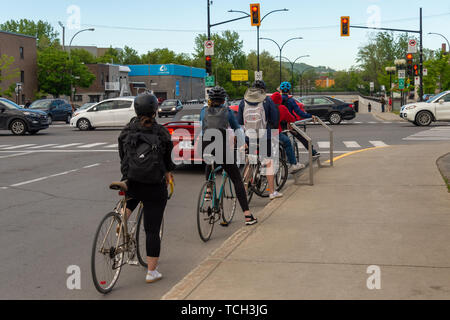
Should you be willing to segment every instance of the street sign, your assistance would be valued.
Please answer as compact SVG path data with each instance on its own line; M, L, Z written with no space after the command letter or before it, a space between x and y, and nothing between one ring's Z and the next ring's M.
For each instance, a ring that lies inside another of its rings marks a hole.
M370 82L370 91L374 91L374 82Z
M205 79L205 86L208 87L214 87L215 85L215 77L213 76L207 76Z
M416 86L420 85L420 76L416 76L414 79L414 85Z
M404 89L405 87L405 79L399 79L399 89Z
M213 56L214 54L214 41L210 40L206 40L204 44L205 48L205 56Z
M428 71L425 67L423 70L423 75L426 76L427 76L428 72Z
M417 41L415 39L411 39L410 41L409 39L408 46L408 52L406 53L417 53Z
M398 78L401 79L405 79L406 77L406 71L404 70L398 70Z
M231 70L231 80L234 81L248 81L248 70Z
M255 71L255 81L263 81L263 71Z

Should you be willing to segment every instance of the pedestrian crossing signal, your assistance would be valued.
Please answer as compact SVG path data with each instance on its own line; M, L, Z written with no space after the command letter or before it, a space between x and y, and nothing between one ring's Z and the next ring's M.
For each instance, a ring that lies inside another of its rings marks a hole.
M212 57L210 56L206 56L205 60L206 66L206 72L208 75L212 75Z
M344 17L341 17L341 36L350 36L350 17L346 16L342 16Z
M254 26L260 26L261 24L260 3L256 4L250 4L250 11L251 25Z
M416 76L420 75L419 74L419 69L417 64L416 63L413 67L415 77Z

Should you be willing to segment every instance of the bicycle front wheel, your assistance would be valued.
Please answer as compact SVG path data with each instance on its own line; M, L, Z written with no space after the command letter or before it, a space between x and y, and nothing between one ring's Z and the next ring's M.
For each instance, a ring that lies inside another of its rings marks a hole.
M237 197L235 191L233 182L227 177L225 176L223 186L223 193L221 201L221 206L223 214L222 213L222 218L225 223L230 223L234 217L236 211L237 203Z
M281 191L284 187L287 181L289 173L287 164L285 160L280 158L279 163L279 167L277 172L275 176L275 187L277 191Z
M124 230L121 216L115 212L111 212L104 217L99 226L95 235L92 251L91 260L91 272L95 288L101 293L104 294L111 292L119 277L124 259L123 243L124 235Z
M209 187L212 193L213 190L210 182L206 182L201 189L198 200L197 211L197 223L199 235L202 241L206 242L210 239L214 227L215 219L213 204L213 195L211 194L207 200L207 190Z
M144 224L144 215L143 208L141 208L138 214L138 220L136 234L136 243L137 257L139 262L143 267L147 268L148 266L146 256L147 258L146 249L146 234ZM160 236L161 245L162 247L162 242L164 230L164 219L163 219L161 224L159 236Z

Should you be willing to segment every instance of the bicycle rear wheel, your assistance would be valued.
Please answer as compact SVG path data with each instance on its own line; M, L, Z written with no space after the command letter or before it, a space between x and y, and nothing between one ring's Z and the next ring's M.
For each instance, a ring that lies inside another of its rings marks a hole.
M230 223L234 217L236 211L237 203L237 198L233 183L228 177L224 177L225 180L223 184L223 193L221 201L221 206L223 214L222 213L222 218L225 223Z
M199 235L202 241L207 242L210 238L212 234L215 222L215 217L213 205L213 194L211 194L210 199L205 199L207 193L207 189L210 188L211 191L213 191L213 187L210 182L206 182L201 189L198 200L197 211L197 223Z
M137 226L136 233L136 243L137 257L139 262L143 267L147 268L148 266L146 256L147 258L146 249L146 234L144 226L144 215L143 208L141 208L138 214ZM161 242L162 243L163 236L164 230L164 218L163 218L160 229L160 234L159 234Z
M278 171L277 172L275 176L275 187L277 191L281 191L285 185L287 181L289 173L287 164L285 160L280 158Z
M119 277L123 265L124 255L123 248L124 230L122 224L122 219L120 215L114 212L111 212L104 217L97 229L93 244L91 259L91 270L93 282L95 287L100 293L105 294L111 292ZM118 230L120 235L116 234ZM117 239L119 235L121 239Z

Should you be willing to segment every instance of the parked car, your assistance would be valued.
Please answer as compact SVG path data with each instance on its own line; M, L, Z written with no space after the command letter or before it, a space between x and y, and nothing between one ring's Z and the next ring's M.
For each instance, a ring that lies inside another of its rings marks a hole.
M122 97L118 98L110 99L94 104L86 109L75 113L70 122L70 126L77 128L82 131L91 130L100 127L123 127L130 122L130 120L136 116L134 108L134 101L135 97Z
M325 121L329 121L332 125L336 125L340 124L344 120L351 120L356 117L356 113L354 109L354 105L351 103L347 103L341 100L327 96L305 96L303 97L295 98L296 100L304 105L305 111L320 118Z
M183 106L180 100L170 99L164 101L159 108L158 113L160 119L163 116L167 117L170 115L176 115L179 111L183 110Z
M429 126L432 122L437 121L450 121L450 91L445 91L431 98L426 102L417 102L405 105L401 108L400 113L400 117L413 123L418 126Z
M15 135L22 135L26 133L35 134L40 130L47 129L49 125L48 120L47 113L43 111L26 109L22 108L10 100L4 98L0 98L0 130L10 130Z
M44 99L42 100L36 100L30 105L29 110L40 110L46 112L48 116L49 125L54 121L64 121L69 124L72 116L72 107L66 100L60 99Z

